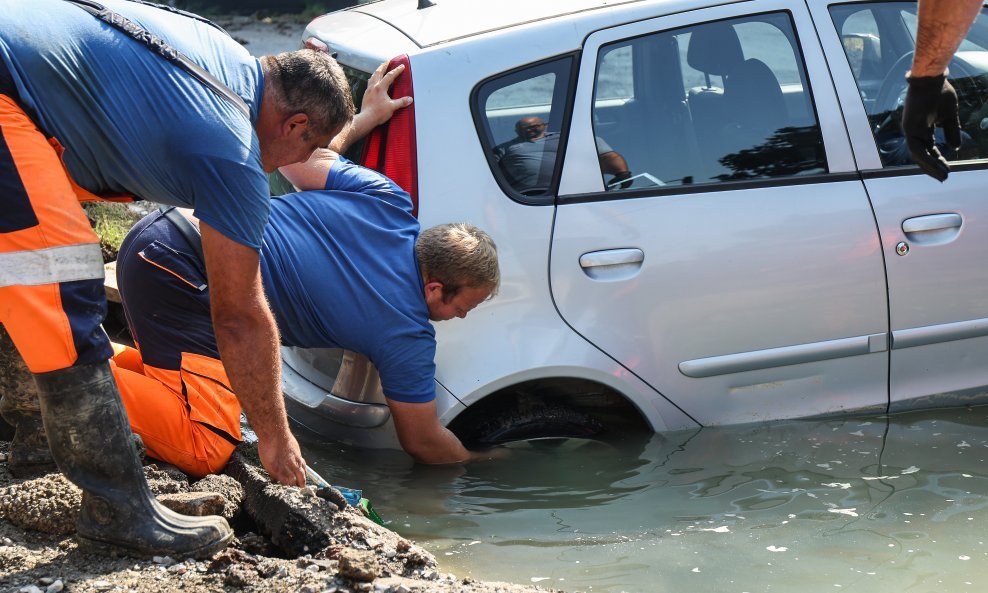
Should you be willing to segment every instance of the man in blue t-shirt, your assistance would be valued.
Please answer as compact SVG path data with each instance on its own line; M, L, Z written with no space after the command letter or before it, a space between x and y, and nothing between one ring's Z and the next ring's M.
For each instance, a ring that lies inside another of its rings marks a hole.
M202 242L212 287L213 320L229 373L258 437L261 460L274 479L285 484L304 484L304 460L288 426L281 397L277 331L261 290L258 251L269 208L266 171L307 159L316 148L325 146L353 116L353 106L345 76L333 58L305 49L256 59L222 30L195 16L152 4L117 0L36 0L2 2L0 13L0 277L0 321L3 325L1 381L20 386L6 393L0 410L16 427L7 466L16 471L41 468L53 458L62 472L85 491L76 533L92 548L144 555L204 556L227 544L233 533L221 518L185 518L160 507L147 489L108 360L113 351L101 325L106 309L100 248L78 200L122 195L194 208L202 223Z
M296 187L311 189L274 198L261 252L262 283L281 333L281 344L304 347L338 347L365 354L377 368L400 443L418 462L447 463L466 461L471 456L456 437L439 423L435 405L435 332L430 322L462 317L497 291L500 276L495 245L485 232L469 224L440 225L421 232L408 194L386 177L323 150L308 162L280 169ZM137 224L121 246L117 270L120 291L131 332L140 350L140 360L127 350L117 357L118 377L132 427L145 440L149 454L179 466L189 474L200 475L222 466L232 451L227 436L239 434L239 411L220 367L202 364L217 356L209 312L209 280L190 240L162 213L153 213ZM385 92L403 67L385 75L383 66L370 78L361 111L348 132L333 142L338 151L389 117L391 112L410 103L410 98L390 99ZM191 397L188 381L172 380L160 370L178 364L211 381L197 383Z

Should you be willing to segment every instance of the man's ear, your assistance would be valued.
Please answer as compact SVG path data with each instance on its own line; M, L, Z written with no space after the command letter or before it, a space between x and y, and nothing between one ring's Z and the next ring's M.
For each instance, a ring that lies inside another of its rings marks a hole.
M302 113L295 113L284 120L282 127L282 132L285 137L298 136L304 133L307 129L309 122L308 114Z
M427 281L424 288L427 299L430 297L435 298L441 298L443 294L443 284L438 281Z

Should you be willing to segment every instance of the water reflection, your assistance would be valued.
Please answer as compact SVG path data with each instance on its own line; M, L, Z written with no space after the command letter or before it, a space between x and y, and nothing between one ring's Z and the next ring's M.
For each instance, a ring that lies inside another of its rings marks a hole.
M396 531L417 540L436 554L445 570L484 579L534 582L568 590L617 591L656 591L687 588L708 591L888 591L917 590L972 591L986 585L979 567L988 557L982 534L988 515L988 480L984 460L988 446L988 408L878 417L809 421L708 429L663 435L629 434L609 443L577 440L515 443L506 459L459 468L416 467L402 453L364 451L307 443L307 457L320 473L341 484L361 487Z

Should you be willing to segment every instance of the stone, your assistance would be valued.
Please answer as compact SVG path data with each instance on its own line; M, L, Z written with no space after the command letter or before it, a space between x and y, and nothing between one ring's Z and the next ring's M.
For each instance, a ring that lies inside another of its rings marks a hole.
M178 492L160 495L156 498L161 504L178 513L186 515L199 516L218 515L222 513L227 502L224 496L215 492Z
M190 492L208 492L222 494L226 502L221 512L217 513L228 520L232 520L240 509L244 499L244 489L238 481L230 476L222 474L211 474L191 485Z
M64 583L60 580L56 580L48 585L46 589L45 593L59 593L64 590Z
M372 581L378 577L380 573L374 554L360 550L350 549L345 549L340 553L338 561L338 575L351 580L364 582L368 582Z

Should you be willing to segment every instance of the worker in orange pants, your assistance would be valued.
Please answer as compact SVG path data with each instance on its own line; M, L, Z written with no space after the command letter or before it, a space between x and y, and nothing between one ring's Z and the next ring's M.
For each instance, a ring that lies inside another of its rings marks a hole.
M133 431L141 436L150 457L167 460L188 475L198 477L221 472L235 448L241 441L241 408L231 389L221 362L208 356L183 352L180 370L170 370L144 365L139 350L114 343L115 356L111 360L111 366Z

